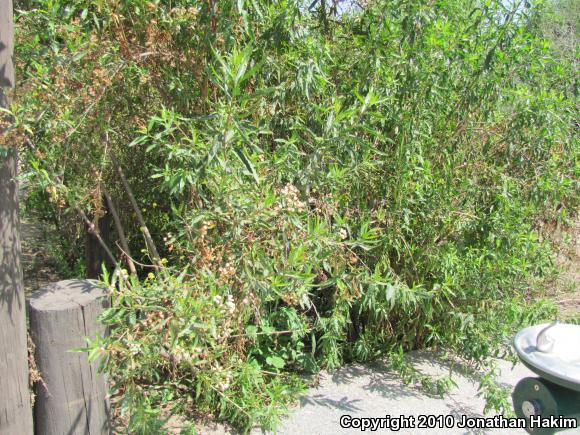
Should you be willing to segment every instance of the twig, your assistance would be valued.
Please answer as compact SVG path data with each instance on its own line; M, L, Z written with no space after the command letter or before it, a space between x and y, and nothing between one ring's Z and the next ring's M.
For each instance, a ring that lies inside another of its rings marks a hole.
M309 297L310 304L311 302L311 307L313 310L315 314L318 321L319 323L321 320L318 311L314 302Z
M63 142L67 141L80 127L84 120L88 115L100 101L105 94L111 83L113 78L127 65L128 61L124 60L125 61L120 62L114 70L111 75L108 84L104 85L99 94L86 109L81 116L78 122L66 135L63 140ZM145 58L149 56L161 54L156 52L146 52L136 56L139 58Z
M106 244L101 237L99 233L96 229L94 223L90 221L84 212L78 206L74 206L76 210L83 219L87 225L90 233L94 235L97 239L99 243L111 261L117 266L119 262L115 258Z
M209 384L210 388L212 389L221 396L227 401L231 403L233 405L240 411L249 417L250 415L249 413L242 408L236 403L228 397L222 392L215 387L213 385Z
M101 189L105 198L110 212L113 218L122 248L122 252L127 254L124 256L129 270L132 275L136 275L136 269L134 263L131 258L130 251L124 230L123 229L120 219L115 206L106 188L102 184Z
M162 269L165 267L156 265L151 264L147 264L141 263L136 260L132 257L125 251L124 252L123 248L116 243L117 246L124 256L131 260L133 263L141 267L151 268L156 269Z
M230 335L229 338L245 337L249 337L255 335L278 335L294 333L300 331L290 330L284 330L286 331L282 331L262 332L257 332L253 334L240 334Z
M99 94L86 109L81 116L78 122L67 134L63 140L63 142L67 141L80 127L84 120L102 98L108 89L109 85L104 85ZM117 74L126 64L126 62L122 62L116 68L111 75L111 81Z
M110 156L113 163L120 178L134 210L136 214L147 244L149 250L153 257L154 262L158 268L162 267L159 254L153 241L147 226L131 189L120 164L112 152Z

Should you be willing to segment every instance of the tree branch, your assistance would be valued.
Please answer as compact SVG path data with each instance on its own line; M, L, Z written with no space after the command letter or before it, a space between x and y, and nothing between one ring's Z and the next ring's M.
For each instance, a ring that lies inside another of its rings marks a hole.
M137 216L138 221L145 238L148 249L153 258L153 262L160 268L162 267L159 254L151 236L140 209L138 205L120 164L113 153L111 152L110 156L113 163L131 203L134 210Z
M118 265L119 263L114 256L106 244L101 237L99 233L96 229L94 223L90 221L84 212L78 206L74 206L76 210L85 222L87 224L89 232L94 235L97 239L99 243L109 258L113 263L113 264Z
M136 275L136 270L135 265L132 260L128 244L125 233L115 206L108 192L104 186L101 186L101 189L106 200L108 208L112 215L119 238L122 248L127 265L131 274Z

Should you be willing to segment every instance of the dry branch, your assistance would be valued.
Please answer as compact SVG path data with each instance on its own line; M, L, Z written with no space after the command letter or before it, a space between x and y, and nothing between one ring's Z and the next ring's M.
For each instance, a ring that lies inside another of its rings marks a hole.
M87 225L89 232L94 235L105 252L111 261L116 265L119 263L114 256L100 235L94 224L78 206L74 207Z
M108 208L112 215L122 248L127 265L131 274L135 275L137 273L136 270L135 265L132 260L130 251L125 233L118 214L115 206L110 195L104 186L101 186L102 191L107 203Z
M138 221L145 238L148 249L153 258L153 262L161 269L161 264L160 257L157 250L136 200L120 164L113 153L111 153L110 157L120 178L134 210L137 216Z

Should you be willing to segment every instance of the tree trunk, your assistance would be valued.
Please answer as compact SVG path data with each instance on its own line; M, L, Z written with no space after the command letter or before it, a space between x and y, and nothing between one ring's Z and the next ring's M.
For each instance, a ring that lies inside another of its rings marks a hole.
M98 279L102 273L102 264L104 263L109 271L115 268L115 264L113 264L96 236L89 230L87 225L85 224L86 229L85 236L85 255L86 277L90 279ZM111 234L110 234L112 219L110 212L107 209L107 213L103 216L97 219L95 227L104 243L110 247Z
M15 143L0 147L0 433L4 435L32 434L33 430L32 416L28 383L28 368L26 314L22 271L20 263L21 249L20 245L19 222L18 185L16 180L18 155ZM8 107L8 96L2 92L2 88L14 86L13 61L13 45L12 0L1 0L0 5L0 107ZM0 135L4 134L0 126Z

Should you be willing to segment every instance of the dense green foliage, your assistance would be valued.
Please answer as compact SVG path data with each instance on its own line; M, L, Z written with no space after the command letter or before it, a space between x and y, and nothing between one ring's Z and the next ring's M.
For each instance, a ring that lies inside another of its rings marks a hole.
M573 0L556 0L545 3L542 15L540 15L539 26L541 34L551 42L551 48L552 52L556 58L564 58L566 61L574 63L577 69L578 61L577 51L580 40L580 4Z
M28 204L57 222L73 263L81 251L79 209L95 222L107 214L103 191L112 196L134 257L140 264L156 262L113 161L119 161L162 259L156 269L139 268L139 278L118 270L105 277L113 292L113 306L104 319L113 327L109 338L91 344L92 356L102 355L123 400L131 431L150 431L164 406L177 413L210 412L244 428L256 422L268 428L301 387L300 374L386 355L406 380L441 392L452 383L449 379L431 380L406 365L402 352L431 346L465 359L482 371L482 391L495 409L504 409L506 392L493 383L493 357L504 354L508 337L520 326L554 315L554 307L534 301L542 281L553 269L549 244L543 242L541 230L572 216L580 200L575 66L554 53L542 35L541 6L522 1L508 9L502 1L440 0L376 0L342 14L323 9L319 3L191 0L29 0L20 2L18 16L19 90L15 129L26 136L28 175L33 185ZM122 263L119 241L112 239L108 246Z

